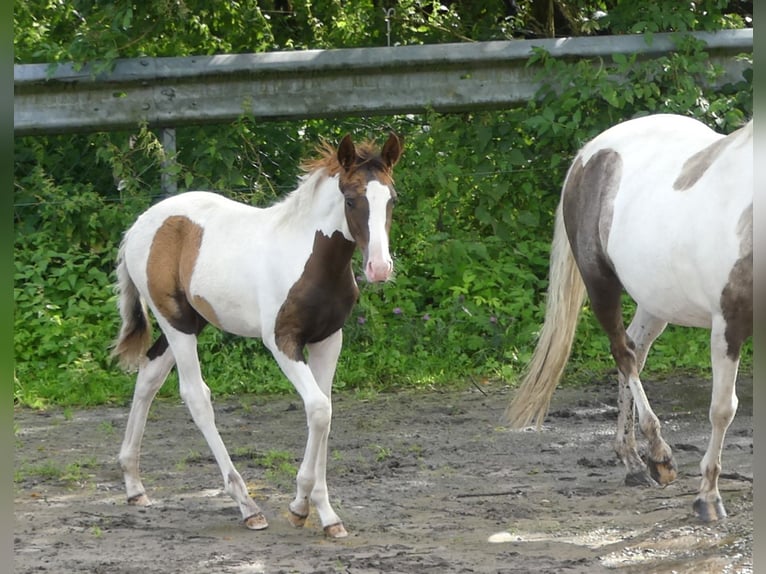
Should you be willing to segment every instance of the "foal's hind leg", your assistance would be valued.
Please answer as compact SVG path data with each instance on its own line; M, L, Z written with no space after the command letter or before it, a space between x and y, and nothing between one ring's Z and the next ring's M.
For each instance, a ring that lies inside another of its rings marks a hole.
M627 467L626 484L632 485L656 482L666 484L675 480L676 472L670 448L661 436L659 421L651 408L638 376L631 380L625 378L621 372L619 377L620 391L620 408L618 418L618 430L615 450ZM648 313L639 305L632 321L627 330L628 340L633 342L637 374L642 371L651 345L667 326L667 322ZM634 416L634 406L638 413L639 423L643 433L649 441L648 465L651 478L647 474L647 468L637 452L635 439Z
M703 521L709 522L724 518L726 514L718 487L718 479L721 469L721 453L725 434L734 417L738 404L735 385L739 362L739 346L731 350L725 336L726 325L721 317L714 318L711 331L711 356L713 375L713 388L709 414L712 430L707 450L700 464L702 477L699 492L693 504L694 510Z
M140 448L149 409L156 394L166 379L175 362L172 352L168 349L166 340L163 335L147 353L148 360L139 369L131 407L127 422L125 434L119 456L119 462L123 472L128 500L130 504L141 506L147 506L151 504L140 478L139 470Z
M249 529L258 530L266 528L268 524L260 509L248 493L246 485L232 462L215 424L215 416L211 401L209 388L202 379L197 352L197 339L195 335L185 334L168 326L163 326L163 331L167 334L170 345L176 358L179 380L181 397L190 412L195 423L201 431L213 453L223 477L226 492L238 503L245 524Z

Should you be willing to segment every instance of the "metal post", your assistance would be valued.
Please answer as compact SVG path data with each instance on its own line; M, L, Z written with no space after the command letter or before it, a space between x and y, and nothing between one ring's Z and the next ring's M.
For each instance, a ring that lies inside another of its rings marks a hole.
M177 181L175 173L176 159L176 133L174 128L163 128L161 131L161 142L164 153L164 159L161 165L161 186L163 196L175 195L178 191Z
M387 9L383 7L383 11L385 15L387 46L390 47L391 45L391 20L392 16L395 12L395 9L393 7Z

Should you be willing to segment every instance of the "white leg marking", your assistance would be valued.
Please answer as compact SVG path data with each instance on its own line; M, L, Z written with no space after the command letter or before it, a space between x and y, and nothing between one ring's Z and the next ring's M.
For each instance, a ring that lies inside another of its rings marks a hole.
M649 450L650 464L654 463L652 472L657 474L653 477L663 485L675 479L676 475L672 458L672 451L661 435L659 419L653 411L644 390L638 375L643 369L647 356L652 344L667 326L667 322L647 313L639 304L635 315L627 331L628 335L635 345L635 353L637 369L636 378L631 377L629 384L632 393L640 427L642 432L649 442ZM657 463L661 463L661 467L657 467Z
M653 343L667 326L666 322L648 313L639 305L627 331L628 338L636 345L634 350L637 372L632 374L627 381L620 375L620 393L616 450L626 465L630 479L636 479L646 468L636 449L634 408L642 432L649 442L650 463L668 463L669 467L657 468L656 464L652 465L653 478L664 484L675 479L675 472L672 468L672 451L661 436L659 419L653 411L643 388L639 375L645 364L648 353Z
M331 422L332 412L330 389L342 343L342 331L338 331L323 341L309 346L309 364L289 359L278 350L273 353L283 371L293 384L303 400L307 417L308 435L304 456L297 477L296 497L289 507L291 512L297 517L306 516L309 510L309 501L314 502L322 525L334 537L345 536L345 529L339 532L331 526L342 524L340 519L330 504L326 482L327 445ZM293 520L294 524L300 525L303 521Z
M175 362L173 354L169 348L162 355L142 365L139 369L133 395L133 399L127 422L124 438L119 455L119 462L123 472L127 496L130 503L143 506L149 505L150 501L146 494L140 478L139 468L140 450L148 413L153 400L167 377Z
M213 453L223 477L226 492L238 503L243 518L250 529L264 529L268 525L262 517L261 510L249 495L245 483L233 464L226 448L215 425L215 416L211 401L209 388L202 379L197 352L197 338L171 329L164 329L177 361L181 397L185 403L195 423L201 431Z
M727 354L728 345L725 338L726 324L722 317L714 317L711 332L711 359L713 376L712 393L709 415L711 426L711 434L707 450L700 464L702 477L699 493L694 505L701 518L707 521L713 521L727 516L718 489L718 479L721 469L721 452L726 432L734 417L738 406L735 386L739 363L739 356L733 361Z

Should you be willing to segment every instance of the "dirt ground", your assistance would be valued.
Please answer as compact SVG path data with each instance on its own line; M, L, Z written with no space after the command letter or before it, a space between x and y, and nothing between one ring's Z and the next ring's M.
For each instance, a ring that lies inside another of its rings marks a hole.
M601 573L752 573L753 514L752 467L752 379L744 378L737 383L741 406L726 439L720 485L729 518L712 526L699 523L690 511L700 478L698 466L709 436L707 413L711 387L707 381L676 378L645 386L679 466L679 480L664 488L628 487L611 448L616 422L615 383L594 384L581 390L559 389L542 432L506 430L500 423L511 392L504 385L468 386L464 390L407 392L363 398L352 395L335 396L328 473L331 500L350 533L344 540L326 540L313 513L304 529L290 527L285 510L293 492L292 474L301 457L305 438L305 417L298 397L269 398L251 397L215 402L218 426L237 467L270 521L269 529L255 533L242 527L234 502L222 493L222 478L207 447L183 405L174 401L156 402L152 409L144 441L141 473L154 505L146 509L127 506L117 459L128 407L15 412L15 573L193 574L318 573Z

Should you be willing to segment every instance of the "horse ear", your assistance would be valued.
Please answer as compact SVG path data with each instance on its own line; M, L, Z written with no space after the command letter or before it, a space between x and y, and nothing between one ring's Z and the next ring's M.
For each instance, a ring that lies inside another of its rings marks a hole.
M381 156L388 169L391 169L398 161L402 152L402 141L395 133L391 132L387 141L382 149Z
M356 150L350 134L347 134L342 140L337 151L337 156L339 164L345 171L349 171L353 166L356 160Z

